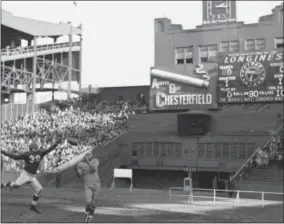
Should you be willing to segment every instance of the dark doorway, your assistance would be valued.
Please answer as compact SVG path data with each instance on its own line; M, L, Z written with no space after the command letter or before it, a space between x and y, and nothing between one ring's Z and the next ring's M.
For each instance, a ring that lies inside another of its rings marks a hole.
M216 183L218 174L217 172L205 171L198 171L194 173L193 177L193 181L196 185L197 188L201 188L212 189L214 188L214 179Z

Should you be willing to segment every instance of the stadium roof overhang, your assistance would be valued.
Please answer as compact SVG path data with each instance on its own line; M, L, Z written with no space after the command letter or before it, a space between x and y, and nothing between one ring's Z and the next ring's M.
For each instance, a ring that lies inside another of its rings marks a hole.
M178 113L181 115L192 115L207 116L211 116L211 113L204 111L192 110L190 111Z
M77 35L81 35L81 29L77 28L70 25L67 23L57 23L59 24L49 22L41 21L38 20L21 17L15 16L11 13L7 11L1 9L2 13L2 21L1 25L3 25L10 28L26 34L30 35L34 37L54 37L59 36L68 35L72 32L72 34Z

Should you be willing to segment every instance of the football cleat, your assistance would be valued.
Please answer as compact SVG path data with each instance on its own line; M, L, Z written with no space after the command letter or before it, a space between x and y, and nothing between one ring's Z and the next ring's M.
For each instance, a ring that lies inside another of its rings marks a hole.
M33 211L39 214L42 213L38 210L36 209L38 208L34 207L36 206L31 204L30 207L30 211Z

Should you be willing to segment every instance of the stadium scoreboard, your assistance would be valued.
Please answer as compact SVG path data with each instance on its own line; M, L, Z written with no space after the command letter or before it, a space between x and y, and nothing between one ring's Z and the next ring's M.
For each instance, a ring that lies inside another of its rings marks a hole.
M219 62L218 93L219 103L238 103L261 102L283 102L283 52L257 52L255 53L248 53L224 55L219 58Z

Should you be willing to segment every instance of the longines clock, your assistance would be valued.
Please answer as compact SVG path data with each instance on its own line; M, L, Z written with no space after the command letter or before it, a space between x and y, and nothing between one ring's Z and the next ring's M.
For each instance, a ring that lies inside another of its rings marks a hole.
M236 21L236 2L235 0L225 1L220 1L214 0L216 1L208 0L204 0L203 3L203 24L212 24L228 22L232 22Z

